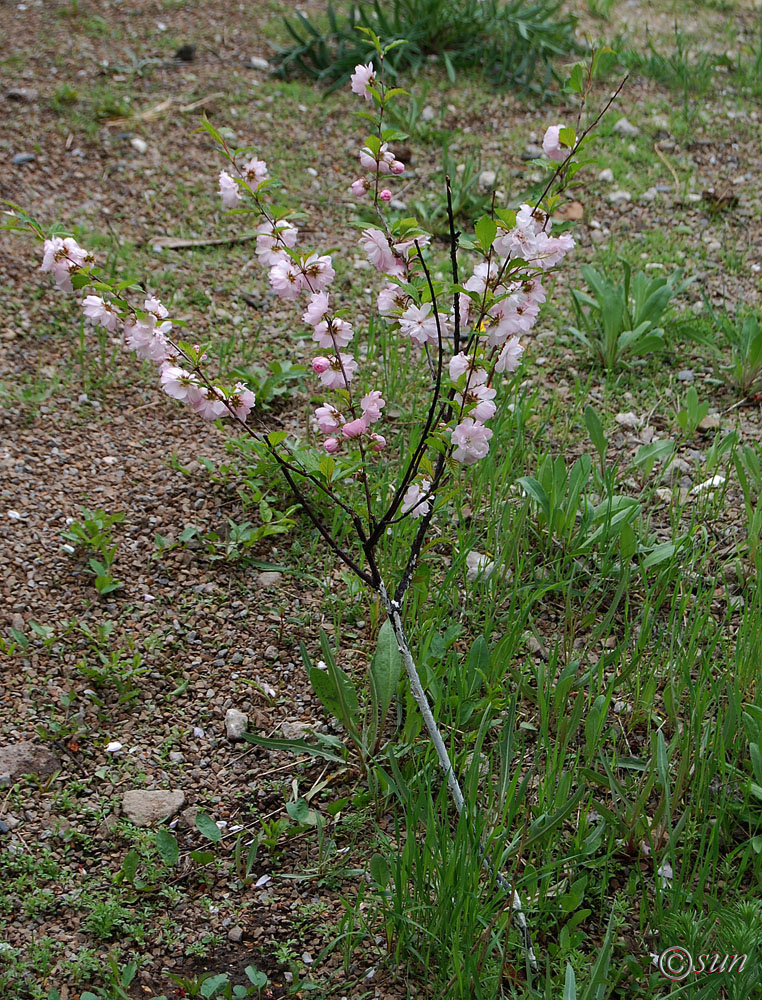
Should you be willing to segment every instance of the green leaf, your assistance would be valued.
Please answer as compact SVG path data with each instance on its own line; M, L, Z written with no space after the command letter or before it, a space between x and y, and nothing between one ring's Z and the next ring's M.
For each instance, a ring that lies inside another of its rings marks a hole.
M201 996L207 1000L211 1000L218 992L223 987L228 984L229 980L227 973L221 973L205 980L201 987Z
M250 733L245 733L243 737L246 741L271 750L292 752L296 755L307 754L335 763L345 763L345 756L340 755L344 748L342 743L337 739L331 738L331 747L334 739L337 751L329 749L322 745L309 743L305 740L292 740L262 737L256 736ZM321 742L328 743L328 737L321 733L318 738L322 737Z
M604 461L607 448L607 439L604 433L601 421L593 407L588 405L585 410L584 418L586 426L592 442L601 460Z
M376 702L380 710L380 726L382 729L390 706L396 692L403 665L396 638L391 622L387 619L381 627L375 652L370 665L370 681Z
M647 569L667 561L672 558L677 548L675 544L666 542L655 546L648 555L642 561L642 568Z
M475 224L475 234L480 245L486 253L489 249L497 236L497 224L493 219L486 215Z
M268 443L274 448L288 437L288 432L284 431L277 432L272 432L267 435Z
M203 866L209 864L215 860L215 854L209 851L195 850L190 853L190 857L196 865Z
M582 93L585 87L586 77L586 72L581 64L576 64L572 69L569 76L564 84L563 89L566 93L574 93L578 94Z
M205 813L199 812L196 817L195 824L199 832L206 838L215 843L219 843L221 839L221 833L220 829L214 821Z
M351 680L338 666L329 664L328 670L322 670L313 666L309 671L309 676L313 689L323 705L336 719L340 721L346 730L353 735L357 734L356 720L359 713L359 706L357 692Z
M245 973L249 980L255 988L260 989L264 988L268 982L268 978L266 974L256 969L252 965L245 968Z
M135 849L128 851L121 868L114 879L119 882L125 881L129 883L133 883L136 877L139 861L139 854Z
M297 800L287 803L286 808L287 813L295 822L305 826L317 826L317 816L315 811L310 808L308 802L303 798L298 798Z
M369 866L371 877L379 889L385 889L389 883L391 876L391 872L388 863L380 853L376 853L371 857Z
M179 846L176 838L167 828L160 828L156 834L155 840L158 853L166 865L175 866L179 856Z

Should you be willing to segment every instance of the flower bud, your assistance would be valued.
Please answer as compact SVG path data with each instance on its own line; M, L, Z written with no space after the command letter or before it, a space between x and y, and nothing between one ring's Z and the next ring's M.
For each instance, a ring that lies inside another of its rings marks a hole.
M317 374L321 374L328 370L331 366L331 362L327 357L320 356L313 359L312 366L313 371Z
M390 167L391 173L395 175L401 175L405 169L405 164L398 160L393 160Z
M383 189L379 194L379 198L385 202L390 202L392 197L392 192L388 189Z
M325 440L323 447L328 454L332 454L337 452L339 448L339 442L335 437L330 437Z

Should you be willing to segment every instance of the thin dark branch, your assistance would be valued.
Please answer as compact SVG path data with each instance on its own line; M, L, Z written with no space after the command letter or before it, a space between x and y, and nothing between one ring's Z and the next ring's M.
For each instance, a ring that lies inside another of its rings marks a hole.
M452 202L452 194L450 177L446 176L447 207L450 238L451 269L453 281L456 285L459 283L457 253L458 240L460 233L456 233ZM460 293L456 291L454 297L454 354L459 354L460 334L460 316L459 311Z

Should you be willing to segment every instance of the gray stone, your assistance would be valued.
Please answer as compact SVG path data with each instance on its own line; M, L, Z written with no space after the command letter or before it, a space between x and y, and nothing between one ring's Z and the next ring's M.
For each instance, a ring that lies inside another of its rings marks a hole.
M169 758L170 762L174 764L178 764L183 763L185 759L183 753L178 751L171 751L169 754Z
M243 938L243 930L240 926L236 926L231 928L227 936L229 941L233 943L240 943Z
M496 181L496 172L491 170L485 170L480 173L478 181L480 189L487 191L492 190Z
M10 781L25 774L39 774L43 776L50 776L60 768L60 761L45 747L26 741L10 746L0 747L0 774L9 775Z
M436 111L434 107L430 105L426 105L423 109L421 113L421 120L424 122L430 122L434 120L436 116Z
M598 180L608 183L613 183L614 179L613 171L609 168L604 168L606 169L601 170L598 176Z
M608 201L613 204L627 202L631 201L631 193L622 189L617 189L609 194L607 197Z
M242 740L248 724L248 716L244 713L234 708L227 709L225 717L225 727L228 740L234 742Z
M271 644L266 649L264 653L265 658L271 661L274 661L278 659L278 648Z
M25 622L23 617L20 613L15 613L12 617L11 624L14 629L19 632L24 632L25 626Z
M692 370L688 369L684 369L677 372L677 379L682 382L692 382L695 378L695 374Z
M257 585L262 588L266 588L273 587L279 584L282 578L283 573L276 571L265 571L259 573L257 577Z
M153 825L173 817L185 805L185 793L181 790L146 790L141 789L124 792L122 802L122 811L129 820L136 825L145 827Z
M622 117L617 121L613 127L613 131L622 136L629 137L633 137L639 135L640 129L631 123L629 121L626 117Z
M642 422L636 414L632 412L625 413L618 413L615 417L616 422L621 426L633 430L638 428Z
M194 829L197 815L199 810L197 806L189 806L182 811L180 815L179 822L180 825L189 829Z
M270 71L271 67L270 63L266 59L256 56L250 56L250 63L253 68L266 72Z
M12 161L14 165L23 165L32 162L36 160L36 155L31 153L20 153L13 156L13 160Z

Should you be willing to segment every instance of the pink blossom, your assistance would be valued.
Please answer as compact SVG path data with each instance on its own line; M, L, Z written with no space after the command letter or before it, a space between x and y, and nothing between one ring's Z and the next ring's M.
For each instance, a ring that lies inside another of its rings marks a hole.
M72 291L71 275L75 271L94 260L93 256L87 251L80 247L74 239L69 237L63 239L59 237L55 237L44 242L41 271L52 273L58 287L65 291Z
M234 208L241 202L241 196L239 186L235 180L228 172L221 170L219 177L219 191L224 207L228 209Z
M305 280L301 270L291 259L283 258L270 268L269 275L270 285L279 297L286 299L296 299L305 286Z
M368 88L375 86L376 78L374 67L372 61L365 65L359 63L355 68L355 70L351 77L351 91L359 96L363 96L367 102L372 102L373 98L372 94Z
M409 302L409 296L397 285L390 284L386 286L379 292L377 300L377 307L380 314L387 316L404 309Z
M324 434L332 434L340 428L344 422L342 414L332 406L327 403L315 410L315 415L319 429Z
M471 465L488 454L489 450L489 441L493 434L492 430L468 417L458 424L452 432L451 441L455 447L452 458L466 465Z
M301 267L306 285L314 292L322 291L332 282L335 275L335 271L332 265L332 259L330 255L319 256L316 252L301 261Z
M495 365L495 371L499 373L511 373L516 371L519 365L524 349L517 338L515 337L508 340L501 352Z
M126 321L124 328L125 344L128 350L134 351L139 358L161 363L176 355L176 349L169 344L166 335L171 331L172 325L169 321L157 325L155 315L149 313L145 319L138 319Z
M324 442L323 446L325 451L329 454L336 453L339 449L340 444L338 440L334 437L328 437Z
M521 205L516 217L516 224L518 228L526 230L536 235L543 231L548 232L552 225L552 221L545 212L538 208L534 208L526 203Z
M345 438L350 439L359 437L365 433L368 429L369 423L364 416L344 424L342 428L342 433Z
M498 236L493 243L495 251L505 257L512 259L518 258L530 261L537 252L537 234L534 230L534 223L526 226L519 226Z
M568 147L562 146L560 138L560 132L564 127L561 125L556 125L548 128L545 134L542 145L544 153L552 160L559 163L565 160L570 151Z
M465 395L456 392L455 398L459 405L468 411L469 416L481 424L495 416L496 408L494 401L496 390L484 384L473 385L470 385Z
M535 276L521 283L520 287L527 300L535 303L539 306L546 301L547 295L540 276Z
M415 250L416 242L421 249L429 244L431 237L426 234L421 234L412 239L402 241L394 244L394 249L404 260L408 260L411 252Z
M195 374L189 373L180 367L169 364L162 369L161 376L161 384L163 391L173 398L183 401L193 402L200 397L200 388L198 380Z
M354 334L351 325L343 319L334 317L330 320L324 320L316 325L313 335L313 340L317 342L320 347L327 349L345 348L352 341Z
M329 309L329 297L327 293L323 292L317 292L312 294L307 309L303 315L304 322L311 326L315 326L321 322L325 317Z
M330 369L331 365L331 360L323 356L318 356L312 360L312 368L315 373L321 375Z
M401 509L402 514L410 512L412 517L416 519L428 514L431 508L431 504L430 499L421 499L427 495L431 487L430 481L426 479L422 479L420 483L412 483L408 488L403 498Z
M255 395L244 383L238 382L229 400L230 406L234 414L241 422L245 422L255 404Z
M277 221L273 223L268 220L259 225L256 248L256 253L262 264L269 267L288 257L284 250L284 246L292 248L296 245L298 229L285 220Z
M353 195L357 197L362 197L369 191L370 185L367 179L363 177L356 180L350 185L350 189Z
M473 275L466 281L464 286L468 291L472 291L480 295L485 292L489 275L489 264L486 260L477 264L474 269Z
M194 411L200 415L204 420L212 421L228 414L228 410L222 390L217 387L209 388L205 387L201 387L198 391L197 397L191 401Z
M439 337L436 318L432 312L432 303L426 303L421 306L412 305L407 308L400 318L400 331L403 336L409 337L420 345L428 344L437 345L439 341ZM440 327L444 318L440 317ZM446 333L443 328L442 333Z
M379 165L379 161L374 153L367 147L363 147L360 152L359 156L360 160L360 164L365 170L369 170L375 171Z
M328 388L345 388L353 378L357 370L357 363L351 355L342 353L337 357L333 357L329 362L330 367L319 373L322 385Z
M401 262L395 255L384 233L376 229L370 228L363 231L362 235L364 239L360 244L370 262L377 270L388 275L399 277L404 276L404 268Z
M370 447L373 452L380 452L386 447L386 440L384 436L376 433L371 433L369 436L372 443Z
M392 191L388 189L384 189L379 192L379 198L385 202L390 202L392 198Z
M144 306L145 310L160 320L164 320L169 314L167 309L162 304L158 298L150 296L145 299ZM170 329L172 324L167 324ZM162 332L168 332L166 329Z
M268 177L267 165L265 161L253 158L242 167L241 173L249 185L255 189Z
M119 324L120 319L119 315L111 304L100 297L95 295L88 295L83 300L82 305L85 316L94 322L99 324L110 332L114 332Z
M575 242L570 232L565 232L556 237L550 237L544 232L537 235L534 255L528 259L544 269L548 269L557 265L570 250L574 248Z
M466 372L470 372L467 382L470 387L482 384L487 381L488 373L483 369L477 367L473 358L466 356L462 351L451 358L449 364L449 371L450 379L456 383Z
M394 175L400 175L405 171L405 166L403 162L395 159L390 163L390 172Z
M382 409L387 404L382 397L381 392L377 390L373 390L361 399L361 407L363 411L363 415L367 420L369 424L377 422L380 418Z

